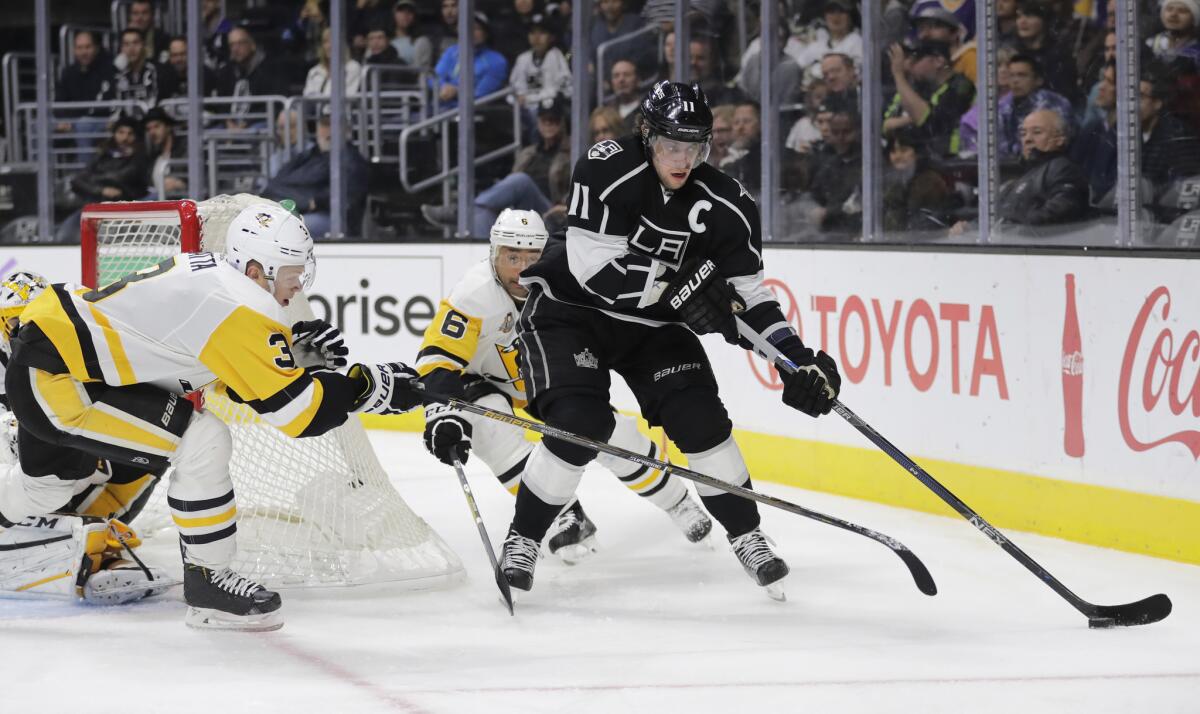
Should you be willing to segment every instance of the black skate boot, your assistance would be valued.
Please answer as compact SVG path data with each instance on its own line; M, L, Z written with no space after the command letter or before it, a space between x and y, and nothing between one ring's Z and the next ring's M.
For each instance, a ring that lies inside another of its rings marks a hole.
M731 548L743 566L748 575L760 586L765 587L770 598L782 601L786 599L781 580L790 573L786 562L775 554L768 539L758 527L751 531L735 538L729 538Z
M538 542L523 536L510 529L502 548L500 563L499 567L505 578L511 587L525 591L529 591L532 587L534 571L540 555L540 546Z
M551 554L557 555L565 564L573 565L584 559L595 550L595 535L597 528L584 512L580 503L576 501L555 519L549 530L548 548Z
M228 569L214 570L197 565L184 563L184 598L189 607L185 620L187 625L195 628L258 631L278 630L283 625L280 595Z

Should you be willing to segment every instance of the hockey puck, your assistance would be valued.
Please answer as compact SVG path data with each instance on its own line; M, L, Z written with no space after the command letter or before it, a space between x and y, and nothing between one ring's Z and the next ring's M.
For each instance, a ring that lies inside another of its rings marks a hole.
M1116 621L1112 618L1107 618L1100 617L1096 618L1089 618L1089 628L1094 629L1101 629L1112 628L1116 626Z

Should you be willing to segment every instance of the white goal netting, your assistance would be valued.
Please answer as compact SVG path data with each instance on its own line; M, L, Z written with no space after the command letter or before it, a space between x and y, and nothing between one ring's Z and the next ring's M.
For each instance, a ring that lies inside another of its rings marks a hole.
M378 460L362 426L354 415L341 427L317 438L292 439L258 419L252 410L209 391L204 392L204 405L230 425L234 446L231 469L238 505L238 557L233 566L240 572L275 587L337 585L400 581L414 587L434 585L458 576L463 568L457 556L407 504L393 487ZM223 252L226 226L245 205L266 200L246 194L197 202L115 203L88 207L83 214L84 281L94 278L100 286L184 250ZM171 523L162 486L134 525L143 531ZM306 299L296 299L288 309L288 323L314 317Z

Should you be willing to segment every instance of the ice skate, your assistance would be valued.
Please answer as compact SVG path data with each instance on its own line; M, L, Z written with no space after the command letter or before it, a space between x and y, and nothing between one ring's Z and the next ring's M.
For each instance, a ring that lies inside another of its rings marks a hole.
M532 586L534 571L540 555L540 546L538 542L523 536L510 529L503 546L499 567L510 587L529 592Z
M178 580L171 578L161 569L150 567L144 567L128 560L114 558L105 562L99 570L88 577L83 589L83 599L89 603L101 605L114 605L126 603L161 594L173 586L179 584Z
M705 541L712 529L712 520L686 492L682 499L674 506L666 511L674 523L691 543L700 543Z
M185 621L192 628L252 631L267 631L276 630L283 626L280 595L226 568L218 571L196 565L184 563L184 598L189 606Z
M735 538L729 538L731 548L741 563L747 574L760 586L764 587L769 597L779 601L786 601L782 580L789 574L789 569L785 561L775 554L768 539L758 527L751 531Z
M597 528L583 510L581 505L577 500L556 518L549 531L548 547L551 554L557 555L565 564L573 565L585 559L595 551L595 535Z

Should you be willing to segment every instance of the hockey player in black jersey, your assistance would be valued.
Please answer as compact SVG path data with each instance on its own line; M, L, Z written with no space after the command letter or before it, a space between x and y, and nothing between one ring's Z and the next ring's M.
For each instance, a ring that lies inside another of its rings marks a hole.
M523 364L531 412L549 424L603 442L615 427L609 403L610 369L623 376L650 425L659 425L688 458L690 468L739 486L751 487L746 465L731 435L732 425L720 399L714 374L696 334L719 332L732 344L738 344L736 315L782 350L802 370L784 377L783 402L813 417L828 413L841 383L833 358L807 348L786 321L772 293L764 286L759 215L753 199L737 181L706 164L713 117L700 87L662 81L644 98L636 136L596 143L573 171L566 238L550 240L540 260L521 275L530 293L519 322ZM512 587L530 590L540 542L558 511L573 496L584 467L596 454L577 446L547 437L529 457L522 479L513 522L504 544L501 567ZM697 490L709 512L725 527L733 551L751 578L777 596L788 568L760 529L756 503L700 484Z

